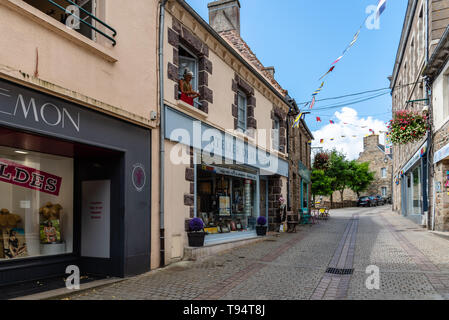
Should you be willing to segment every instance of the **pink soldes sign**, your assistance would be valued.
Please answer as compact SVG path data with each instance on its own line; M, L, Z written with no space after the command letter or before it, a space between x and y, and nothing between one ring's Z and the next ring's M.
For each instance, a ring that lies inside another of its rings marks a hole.
M62 178L45 172L21 165L5 159L0 158L0 181L12 184L26 188L36 190L56 196L58 197L62 181Z

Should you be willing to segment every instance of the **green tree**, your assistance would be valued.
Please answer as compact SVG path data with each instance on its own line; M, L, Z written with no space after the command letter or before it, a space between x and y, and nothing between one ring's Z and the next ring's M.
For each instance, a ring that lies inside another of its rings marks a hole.
M352 168L352 174L353 172L352 178L349 184L349 188L357 194L357 197L360 197L360 193L365 192L374 180L374 172L369 171L369 162L359 163L355 162L351 164Z
M345 189L349 186L353 176L353 170L352 172L353 165L351 160L351 162L347 160L345 155L335 150L331 152L329 163L329 168L327 171L328 177L332 178L332 182L331 187L333 191L339 191L341 196L341 200L343 204L343 194ZM331 205L333 202L333 198L331 194Z
M333 182L332 178L328 176L324 170L317 169L313 169L311 174L312 184L312 194L314 199L316 195L324 196L328 196L331 195L333 191L332 188L332 182Z

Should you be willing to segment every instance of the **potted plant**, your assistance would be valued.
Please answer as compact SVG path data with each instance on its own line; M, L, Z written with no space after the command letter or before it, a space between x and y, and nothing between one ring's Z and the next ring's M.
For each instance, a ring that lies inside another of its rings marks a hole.
M192 247L202 247L204 244L204 239L206 234L204 231L204 224L202 219L198 218L194 218L189 221L189 230L188 234L189 246Z
M266 236L267 228L266 224L267 222L266 218L262 216L260 216L257 220L256 232L258 236Z
M417 112L406 110L399 110L394 115L394 119L390 121L388 128L391 134L391 141L395 144L406 144L410 142L418 141L424 137L428 129L428 117L425 113L423 114Z

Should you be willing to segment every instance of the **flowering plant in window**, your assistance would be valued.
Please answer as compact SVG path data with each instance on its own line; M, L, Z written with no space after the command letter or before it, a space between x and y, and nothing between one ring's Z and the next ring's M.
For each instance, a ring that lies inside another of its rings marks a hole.
M395 113L393 118L390 122L388 128L391 134L391 141L395 144L407 144L407 143L420 140L426 133L428 129L428 116L425 114L420 114L422 113L406 110L400 110Z

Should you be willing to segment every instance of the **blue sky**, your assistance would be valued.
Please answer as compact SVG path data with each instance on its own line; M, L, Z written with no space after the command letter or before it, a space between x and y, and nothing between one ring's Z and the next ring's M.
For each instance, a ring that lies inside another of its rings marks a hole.
M310 1L300 0L241 0L241 35L265 66L275 66L277 80L297 102L310 101L312 92L322 83L318 79L329 69L330 65L343 51L349 43L367 15L364 10L370 5L377 5L377 0L347 0L343 1L329 0ZM407 2L402 0L389 0L380 21L380 29L374 31L363 27L357 42L337 65L334 71L326 79L325 86L317 99L321 99L381 88L390 86L387 78L392 72L404 18ZM346 109L318 110L337 102L347 101L353 98L347 98L342 100L317 102L313 109L313 115L309 115L306 120L315 137L314 146L323 146L327 148L346 146L341 150L353 159L361 149L364 130L351 131L343 126L343 122L349 119L355 123L366 121L366 135L370 124L375 131L382 130L380 124L391 119L391 96L388 94L376 99L353 105ZM186 0L190 5L208 22L207 0ZM339 141L343 131L346 136L358 135L357 141L345 140ZM334 120L339 128L329 126L329 119ZM321 116L322 123L316 123L316 116ZM319 145L320 138L325 138L325 144ZM328 138L335 138L332 143Z

